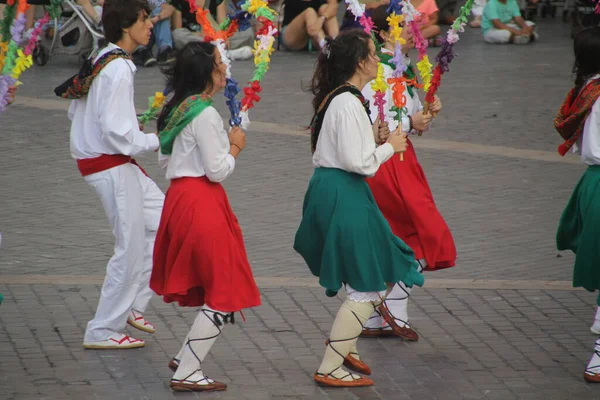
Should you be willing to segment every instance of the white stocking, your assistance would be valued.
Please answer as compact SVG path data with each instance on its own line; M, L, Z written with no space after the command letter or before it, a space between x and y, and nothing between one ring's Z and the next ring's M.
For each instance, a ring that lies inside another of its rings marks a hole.
M406 327L408 325L408 314L407 312L408 300L413 288L408 287L401 281L394 285L391 292L385 299L385 304L389 311L396 321L396 324L402 328ZM369 319L366 324L366 328L374 329L381 328L391 329L377 310L376 309ZM425 259L419 259L418 273L421 273L427 265Z
M172 379L191 382L199 384L209 384L215 382L205 376L202 370L202 362L221 333L225 323L227 323L232 314L217 311L203 306L186 338L183 348L183 353L180 359L179 365Z
M374 304L371 302L358 302L346 299L340 308L334 321L330 335L329 343L326 348L324 357L317 373L325 375L330 375L336 378L346 381L352 381L360 378L360 376L352 374L344 370L342 366L345 357L352 351L358 356L356 349L356 342L363 328L363 326L374 309Z

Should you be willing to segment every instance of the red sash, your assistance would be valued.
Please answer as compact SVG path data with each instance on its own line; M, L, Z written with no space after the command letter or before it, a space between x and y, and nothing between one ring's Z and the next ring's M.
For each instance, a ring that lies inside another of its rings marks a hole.
M137 163L131 156L121 155L120 154L114 155L103 154L103 155L93 158L81 159L77 160L77 165L80 172L84 177L89 175L107 170L127 163L135 164L147 177L148 175L144 169L140 166Z

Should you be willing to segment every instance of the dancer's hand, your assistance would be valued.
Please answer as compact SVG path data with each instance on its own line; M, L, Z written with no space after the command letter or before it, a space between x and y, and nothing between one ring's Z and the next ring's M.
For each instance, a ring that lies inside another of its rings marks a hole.
M412 124L414 129L422 132L427 130L432 119L432 115L430 113L426 114L424 114L421 110L413 115L412 116Z
M440 99L437 95L435 96L434 97L434 102L431 104L430 109L433 114L436 114L440 112L442 108L442 104Z
M372 127L374 137L375 141L378 145L386 142L390 134L389 128L389 124L386 122L381 122L378 115Z
M245 148L246 144L246 134L240 127L236 126L231 129L229 133L230 148L230 152L235 158Z
M391 133L387 141L387 143L391 144L394 149L394 153L400 153L405 152L408 146L406 133L402 132L400 126L392 133Z

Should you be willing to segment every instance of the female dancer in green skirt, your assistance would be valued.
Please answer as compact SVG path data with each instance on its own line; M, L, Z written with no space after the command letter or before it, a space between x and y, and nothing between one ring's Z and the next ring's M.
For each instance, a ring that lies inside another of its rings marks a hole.
M573 278L573 287L583 287L589 291L600 289L600 100L600 27L593 27L580 32L574 40L575 59L574 70L576 74L575 87L570 91L557 116L555 126L565 141L559 148L559 153L563 155L572 148L580 154L582 160L588 167L575 189L561 217L557 235L557 250L571 250L576 254ZM594 354L585 371L584 376L585 381L600 383L600 338L596 341ZM592 333L600 334L600 307L596 313L596 320L591 329ZM600 306L600 295L596 303Z
M399 129L390 134L386 124L377 120L372 124L369 115L369 107L361 92L365 85L376 77L378 60L375 47L369 35L360 30L351 30L343 33L334 40L330 39L319 56L312 82L314 116L311 125L314 172L304 200L302 221L295 237L294 249L302 256L329 296L334 296L344 283L348 295L334 321L323 360L313 379L319 384L337 387L368 386L374 384L371 379L347 372L341 365L369 375L371 370L358 358L356 343L365 323L377 307L394 322L381 304L391 286L400 280L409 286L423 284L423 277L417 270L418 265L411 249L394 234L378 207L364 178L373 176L382 163L398 153L406 150L406 135ZM376 142L386 141L378 147Z

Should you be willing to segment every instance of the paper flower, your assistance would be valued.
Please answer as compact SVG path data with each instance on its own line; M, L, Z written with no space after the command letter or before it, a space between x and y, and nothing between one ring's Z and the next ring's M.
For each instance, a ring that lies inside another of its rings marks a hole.
M437 65L443 73L449 71L449 64L453 59L457 55L453 51L453 44L446 41L447 40L442 40L442 45L440 51L436 57Z
M377 106L379 119L382 121L386 118L385 117L384 107L386 103L385 96L385 92L376 92L374 95L374 105Z
M15 85L16 81L15 79L9 76L5 75L0 75L0 112L4 112L8 103L8 99L11 95L9 92L9 88Z
M365 14L363 14L360 18L360 23L366 33L369 34L372 32L374 24L371 18Z
M18 57L15 61L15 65L12 71L11 75L14 79L18 79L23 72L28 68L30 68L33 64L32 56L24 54L23 50L19 49L17 52Z
M232 78L227 78L226 86L224 91L224 95L226 99L226 103L230 112L231 116L229 122L230 126L239 126L242 122L242 118L240 117L241 103L236 98L236 97L240 90L238 84L236 80Z
M345 0L346 5L347 3L347 8L355 17L355 19L360 18L364 13L366 8L365 4L361 3L357 0Z
M424 58L419 61L416 64L424 86L424 90L427 91L429 88L431 80L432 68L432 64L431 64L427 55L426 54Z
M242 100L242 105L245 110L248 110L253 107L255 102L259 102L261 98L257 95L262 91L262 88L259 81L253 81L248 87L244 88L244 92L245 96Z
M43 18L36 22L35 27L31 34L30 38L25 48L24 52L26 55L30 55L36 47L43 28L50 20L50 15L46 12Z
M403 108L406 106L407 100L404 94L405 88L403 84L405 80L403 77L399 77L395 78L388 78L387 82L392 86L392 98L394 102L394 106L398 108Z
M401 1L399 0L391 0L387 9L388 14L392 14L401 15L403 11L403 6Z
M14 20L10 30L11 35L11 39L14 40L17 45L21 46L23 39L23 33L25 29L26 17L24 13L20 13Z

